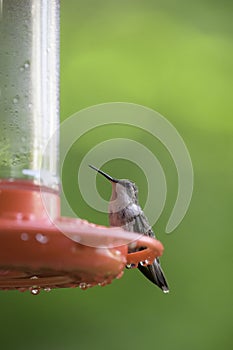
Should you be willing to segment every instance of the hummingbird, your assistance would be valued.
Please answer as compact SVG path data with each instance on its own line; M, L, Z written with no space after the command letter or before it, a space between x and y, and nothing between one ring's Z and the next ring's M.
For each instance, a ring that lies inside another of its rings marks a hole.
M138 197L138 188L132 181L125 179L117 179L112 177L106 173L92 165L88 165L94 170L101 174L111 182L112 186L112 193L109 205L109 222L111 226L122 227L125 231L137 232L153 238L156 238L147 218L139 204ZM169 288L159 260L157 257L151 265L144 266L143 262L138 265L138 269L143 273L145 277L160 288L161 288L164 293L169 293Z

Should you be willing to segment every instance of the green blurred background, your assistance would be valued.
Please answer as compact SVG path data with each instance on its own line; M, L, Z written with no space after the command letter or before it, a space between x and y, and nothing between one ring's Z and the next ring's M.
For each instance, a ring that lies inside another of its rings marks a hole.
M1 341L4 349L56 349L60 350L87 349L145 349L149 348L169 350L198 349L212 350L219 349L232 349L232 242L232 196L233 124L232 120L233 100L233 5L232 1L185 0L140 0L87 0L83 1L61 0L61 121L85 107L105 102L120 101L141 104L156 110L166 117L177 129L185 141L192 159L195 176L194 193L188 213L177 229L170 235L163 233L177 193L177 179L174 164L161 144L131 128L99 129L86 134L72 147L64 167L63 179L65 191L73 209L82 217L94 222L108 224L107 216L97 212L84 203L77 188L77 168L82 158L97 143L112 137L129 136L142 142L153 150L160 160L167 177L168 187L168 197L165 210L154 228L166 248L162 261L171 289L171 294L165 295L134 270L126 271L123 277L105 288L97 287L84 291L78 289L56 290L33 297L28 293L0 292ZM139 186L141 204L145 203L147 192L147 184L145 176L137 166L127 161L113 160L103 168L116 177L133 178ZM97 176L97 184L102 196L107 199L110 194L110 186L101 178Z

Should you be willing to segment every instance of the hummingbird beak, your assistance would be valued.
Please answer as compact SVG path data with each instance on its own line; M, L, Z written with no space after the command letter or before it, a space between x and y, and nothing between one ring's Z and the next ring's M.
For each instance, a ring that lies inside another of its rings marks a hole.
M107 174L101 170L92 165L90 165L88 166L104 176L105 177L110 181L114 183L118 183L120 181L116 179Z

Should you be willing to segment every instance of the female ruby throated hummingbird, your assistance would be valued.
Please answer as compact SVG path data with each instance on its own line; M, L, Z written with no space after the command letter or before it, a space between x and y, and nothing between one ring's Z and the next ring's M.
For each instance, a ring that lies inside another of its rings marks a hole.
M135 184L129 180L121 179L119 180L114 178L97 168L91 165L88 165L93 169L108 179L112 184L112 193L109 205L109 221L111 226L119 226L127 231L138 232L151 237L155 238L155 235L145 215L138 202L138 190ZM158 286L165 293L169 293L169 288L158 258L156 258L152 265L143 266L139 263L138 268L150 281Z

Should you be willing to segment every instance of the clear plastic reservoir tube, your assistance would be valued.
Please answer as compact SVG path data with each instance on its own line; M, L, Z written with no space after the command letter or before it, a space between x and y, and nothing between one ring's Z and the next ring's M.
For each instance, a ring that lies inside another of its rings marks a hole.
M0 179L30 180L39 185L41 171L45 174L42 185L57 190L58 184L59 135L57 131L59 124L59 0L0 0ZM48 141L53 134L53 141L46 147Z

